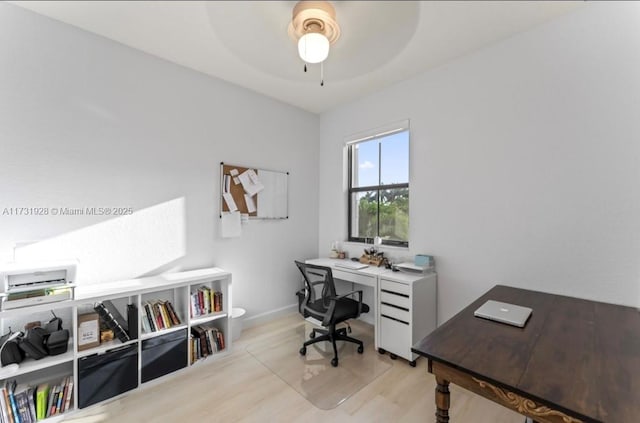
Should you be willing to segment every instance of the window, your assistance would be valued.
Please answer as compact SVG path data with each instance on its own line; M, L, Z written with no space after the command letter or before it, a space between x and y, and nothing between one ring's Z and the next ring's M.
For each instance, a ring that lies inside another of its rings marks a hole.
M382 238L383 244L392 245L408 246L409 224L409 135L408 124L399 129L388 131L380 135L376 135L352 141L348 144L349 170L349 241L365 242L377 236Z

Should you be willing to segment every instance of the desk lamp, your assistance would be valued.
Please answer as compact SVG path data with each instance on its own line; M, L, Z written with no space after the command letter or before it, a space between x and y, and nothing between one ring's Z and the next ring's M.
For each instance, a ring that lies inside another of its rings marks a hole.
M16 363L9 364L5 366L1 366L1 358L2 352L7 343L11 341L20 336L21 332L13 332L5 341L0 348L0 380L4 379L12 374L17 372L20 366Z

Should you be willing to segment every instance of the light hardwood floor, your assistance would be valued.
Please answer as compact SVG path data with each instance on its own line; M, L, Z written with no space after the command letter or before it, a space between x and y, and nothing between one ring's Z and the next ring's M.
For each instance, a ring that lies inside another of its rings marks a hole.
M114 401L69 416L65 421L79 423L104 422L290 422L435 422L434 390L436 380L427 372L426 360L419 358L417 368L411 368L405 360L389 361L393 367L334 409L326 411L318 409L244 350L248 344L283 331L290 331L303 320L298 314L292 314L262 325L245 329L229 355L218 360L206 360L176 375L168 377ZM451 384L451 423L524 423L525 418ZM372 345L367 345L364 354L377 354ZM297 357L298 351L291 351L292 357Z

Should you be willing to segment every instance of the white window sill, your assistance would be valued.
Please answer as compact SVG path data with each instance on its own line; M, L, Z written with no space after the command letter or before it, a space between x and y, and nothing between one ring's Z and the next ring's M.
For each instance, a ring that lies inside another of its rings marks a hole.
M381 244L383 245L376 246L377 249L385 251L409 252L409 247L399 246L387 245ZM347 241L343 241L341 244L344 246L356 247L367 248L374 246L373 244L369 243L355 242Z

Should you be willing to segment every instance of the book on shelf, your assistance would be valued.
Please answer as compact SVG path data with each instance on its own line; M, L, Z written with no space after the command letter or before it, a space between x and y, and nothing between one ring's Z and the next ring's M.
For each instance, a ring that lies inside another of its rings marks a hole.
M157 330L156 326L154 322L153 311L149 302L145 302L144 306L143 307L145 311L146 317L148 321L148 325L150 329L149 332L153 332Z
M32 417L34 422L37 420L36 410L34 398L35 389L31 387L27 390L27 396L30 413L30 417Z
M35 423L35 415L32 419L28 398L28 390L23 390L16 394L16 397L18 401L20 417L21 422L26 423Z
M148 333L152 332L152 331L148 318L146 307L143 304L141 311L141 323L142 329L144 333Z
M224 350L225 348L225 344L224 337L221 330L217 330L217 335L220 347L220 350Z
M207 328L206 330L205 328L205 336L207 343L208 353L211 354L217 352L217 347L216 342L212 335L211 331L212 330Z
M57 413L59 413L63 412L62 406L63 396L64 398L65 387L63 386L61 386L58 396L56 400L56 409Z
M190 355L190 364L193 364L196 360L196 350L197 346L196 344L196 340L193 335L190 335L189 339L190 347L190 351L189 349Z
M25 391L21 391L13 394L15 399L17 410L17 414L19 417L19 421L25 423L29 423L29 419L27 414L28 412L28 405Z
M7 392L8 398L8 404L7 406L14 421L20 421L20 418L18 412L17 404L15 398L15 390L18 383L14 380L12 381L7 381L5 384L5 388Z
M211 303L211 290L209 287L203 286L199 289L202 295L203 301L203 310L204 314L208 314L212 312Z
M204 304L203 293L201 290L197 290L199 291L196 291L196 298L195 298L197 306L198 311L200 314L204 314Z
M222 295L223 295L221 291L215 291L214 296L213 295L215 307L214 305L214 311L219 312L223 310L222 301Z
M65 379L64 387L63 388L61 393L59 397L57 408L63 412L64 410L64 405L66 402L66 398L68 394L69 382Z
M127 323L112 302L108 300L104 300L103 302L97 303L94 307L94 309L98 314L104 323L111 329L121 342L126 342L131 339L128 333Z
M197 306L200 314L205 314L204 303L204 299L203 292L199 290L197 293L198 297L197 298Z
M3 399L2 403L3 411L2 409L3 414L7 416L7 422L11 422L14 421L12 408L7 386L5 385L2 389L2 395Z
M49 407L47 411L47 417L49 417L55 415L56 413L57 398L59 394L60 390L60 386L55 384L53 388L50 392L49 399L48 404L49 402Z
M211 353L214 353L219 351L220 349L218 344L218 340L216 335L212 328L208 328L206 332L210 343L210 349Z
M5 389L3 388L1 389L0 398L0 413L2 420L2 422L10 422L11 420L9 414L8 415L7 404L5 394Z
M198 316L198 308L195 301L194 296L196 294L191 293L190 296L190 302L189 300L190 306L190 317L193 318Z
M179 325L182 323L181 322L171 302L167 301L166 300L165 304L171 320L174 325Z
M46 418L49 393L49 384L39 384L36 389L36 416L37 420L41 420Z
M172 325L171 321L170 321L166 307L166 305L162 302L158 302L158 308L162 319L163 325L166 328L170 328Z
M194 337L194 348L195 346L194 352L195 350L194 355L195 359L193 360L195 361L201 357L200 348L200 338L198 337Z
M194 301L193 294L192 292L189 296L189 315L193 318L198 316L198 308Z
M69 409L71 405L71 399L73 395L73 388L74 384L72 375L68 377L67 386L67 392L63 408L64 412L65 411Z
M159 306L158 302L154 302L153 304L152 302L152 307L154 314L156 326L159 330L164 329L164 323L161 315Z
M194 293L191 294L192 317L197 317L206 314L204 310L204 304L203 293L201 289L197 289Z

